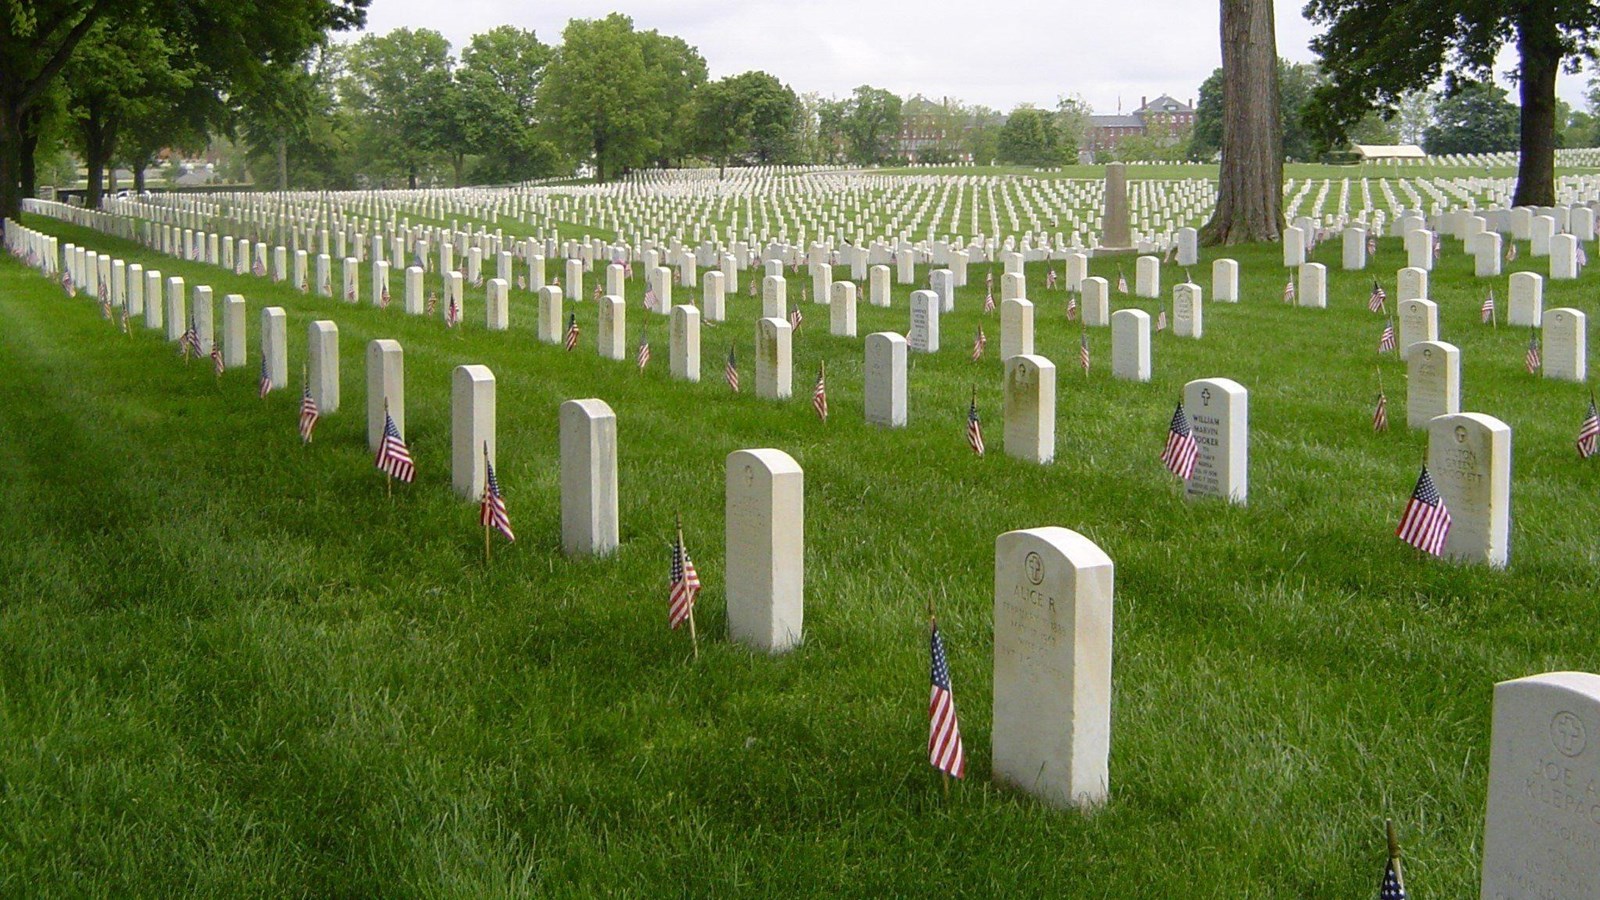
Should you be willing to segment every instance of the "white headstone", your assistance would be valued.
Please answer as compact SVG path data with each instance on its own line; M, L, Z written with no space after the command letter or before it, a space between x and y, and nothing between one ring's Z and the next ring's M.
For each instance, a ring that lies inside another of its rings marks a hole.
M1496 418L1478 413L1455 413L1432 418L1428 424L1428 468L1453 520L1443 555L1449 558L1504 567L1508 561L1510 510L1511 427Z
M707 271L702 277L702 297L701 301L705 321L713 323L726 321L726 295L725 291L726 277L724 271L713 269Z
M768 275L763 278L762 285L762 315L766 318L786 318L788 314L786 288L786 280L781 276Z
M1192 381L1185 385L1184 402L1198 450L1192 474L1186 485L1188 497L1219 497L1238 505L1246 504L1248 491L1248 391L1232 379L1213 378Z
M1161 264L1160 258L1155 256L1139 256L1136 261L1135 295L1139 297L1146 298L1155 298L1160 296L1161 286L1161 278L1160 274Z
M454 369L452 377L452 486L461 498L477 501L481 499L486 481L485 446L491 463L496 462L496 381L491 369L482 365L460 365Z
M1191 283L1181 283L1173 287L1173 329L1176 336L1182 337L1199 338L1203 336L1203 291L1199 286Z
M562 344L565 335L564 304L561 287L551 285L547 285L539 289L538 296L536 336L539 341L550 344Z
M1543 295L1543 278L1536 273L1523 271L1510 274L1510 294L1507 309L1507 321L1510 325L1526 327L1539 327L1542 317Z
M1327 303L1326 298L1326 270L1324 265L1319 263L1306 263L1299 268L1297 303L1300 307L1317 308L1325 308Z
M1041 464L1051 463L1055 450L1056 400L1056 369L1051 361L1041 356L1018 355L1004 359L1005 375L1003 404L1004 450L1008 456Z
M599 302L597 328L598 353L602 358L621 361L627 357L626 334L626 303L622 297L613 295L604 295Z
M1420 341L1438 341L1438 308L1435 302L1424 299L1409 299L1398 302L1398 341L1397 348L1401 358L1405 358L1408 349L1411 345Z
M890 307L890 287L889 280L890 272L888 267L883 265L874 265L869 270L869 301L873 307Z
M774 317L759 319L757 331L756 366L756 393L758 397L769 399L788 399L792 393L792 381L791 328L786 319Z
M997 537L995 550L993 711L991 749L994 779L1037 797L1054 807L1092 808L1108 799L1114 563L1099 547L1079 533L1058 526L1008 532Z
M1496 277L1501 274L1502 256L1502 237L1499 233L1488 231L1477 235L1469 246L1475 260L1474 275L1479 278Z
M1034 351L1034 304L1024 298L1005 299L1001 304L1000 313L1000 355L1002 360L1019 355L1031 355Z
M940 301L933 291L919 290L912 292L910 302L910 329L907 337L909 348L912 352L927 353L936 353L939 348Z
M1413 428L1425 428L1434 417L1460 412L1460 351L1455 345L1439 341L1422 341L1411 345L1405 352L1407 367L1407 425Z
M692 382L700 381L700 312L695 306L685 304L673 307L670 314L669 335L669 370L671 377Z
M1416 267L1409 267L1399 270L1397 277L1395 298L1398 303L1411 299L1427 299L1429 295L1429 277L1427 271Z
M406 432L403 353L401 343L391 339L377 339L369 342L366 355L367 377L367 434L370 452L376 452L384 437L386 407L403 439Z
M1293 226L1285 228L1282 235L1283 253L1283 266L1293 268L1304 264L1306 260L1305 247L1305 234L1300 228Z
M1600 675L1580 672L1554 672L1500 682L1494 690L1480 898L1487 900L1506 898L1600 898L1600 758Z
M509 285L505 280L498 278L488 279L486 290L486 325L488 330L495 331L507 330L509 326Z
M1545 312L1543 318L1542 376L1546 378L1582 383L1586 381L1586 316L1582 311L1572 308L1556 308Z
M1342 239L1342 268L1347 271L1357 271L1366 269L1367 259L1366 247L1367 233L1366 229L1358 225L1351 225L1344 229Z
M1579 246L1576 238L1569 234L1559 234L1552 237L1549 272L1552 280L1572 280L1578 278L1579 272L1577 255Z
M889 332L868 334L866 339L864 383L865 418L868 423L890 427L904 427L907 419L906 373L907 365L907 342L903 336Z
M1214 261L1212 268L1212 279L1213 301L1235 303L1239 301L1238 280L1238 262L1232 259L1222 258Z
M597 398L562 402L559 410L562 543L564 553L575 556L605 556L619 546L617 427L615 413L607 403Z
M310 323L308 330L308 375L310 391L321 415L327 415L337 411L340 405L340 363L337 324L330 320L318 320Z
M209 355L215 342L215 314L213 294L211 287L206 285L198 285L193 288L190 316L195 330L198 347L197 354L203 356Z
M1113 313L1111 318L1112 340L1112 375L1118 379L1148 382L1151 377L1151 323L1149 315L1145 311L1134 309L1123 309Z
M265 359L272 390L280 390L289 388L286 318L286 311L280 307L267 307L262 310L260 325L260 336L261 350Z
M803 632L804 562L804 495L802 470L788 454L776 449L738 450L727 457L725 507L725 592L730 638L764 653L782 653L799 645Z
M1192 227L1178 228L1176 263L1180 266L1193 266L1199 264L1198 239L1198 231Z
M1084 324L1089 327L1104 327L1111 324L1111 314L1109 308L1109 284L1106 279L1099 277L1088 277L1081 280L1082 294L1082 316Z
M185 293L184 279L179 276L170 276L167 280L165 311L166 339L173 342L180 339L188 327L189 323Z
M247 313L245 297L237 294L229 294L222 301L222 336L223 362L226 368L234 368L244 366L247 360L246 333L246 317Z

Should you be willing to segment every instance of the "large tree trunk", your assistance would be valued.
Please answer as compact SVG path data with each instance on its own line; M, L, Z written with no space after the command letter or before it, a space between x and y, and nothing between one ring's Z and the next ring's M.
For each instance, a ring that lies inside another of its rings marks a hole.
M1561 58L1558 32L1547 6L1541 3L1528 3L1518 24L1518 48L1521 60L1519 82L1521 106L1520 164L1513 206L1553 206L1555 201L1554 177L1556 112L1555 84Z
M0 98L0 220L20 218L21 193L20 188L20 151L23 144L22 127L23 109L12 91L7 91Z
M41 117L37 108L24 114L19 161L19 184L20 196L24 198L34 198L37 194L37 162L36 157L39 141L38 129L41 123Z
M1223 127L1218 198L1213 217L1201 231L1201 242L1209 246L1279 239L1282 221L1282 139L1273 0L1221 0L1221 44L1223 67Z
M288 187L287 142L285 137L281 134L277 137L276 144L277 178L277 189L281 192L286 192Z
M146 182L145 171L150 160L147 158L136 162L133 173L133 183L135 192L139 194L143 194L146 188Z

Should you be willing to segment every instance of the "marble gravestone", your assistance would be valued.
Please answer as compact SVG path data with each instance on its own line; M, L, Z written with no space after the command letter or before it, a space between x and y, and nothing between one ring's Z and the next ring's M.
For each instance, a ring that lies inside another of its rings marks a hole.
M672 378L692 382L699 382L701 373L700 352L700 310L692 305L682 304L672 307L669 324L669 373Z
M1151 377L1151 321L1148 313L1135 309L1123 309L1116 312L1111 316L1112 340L1112 373L1114 378L1144 382L1148 382Z
M339 410L341 397L340 364L337 324L329 319L310 322L308 329L308 376L310 393L318 408L319 414L325 416Z
M452 486L459 497L475 501L480 500L486 483L485 448L489 462L496 462L496 379L487 365L458 365L452 373L451 406L451 456Z
M928 290L919 290L912 292L910 304L910 329L907 336L909 348L912 352L925 353L933 353L938 351L939 347L940 302L936 293Z
M286 311L280 307L267 307L262 310L260 322L260 345L265 360L271 391L289 388L288 373L286 327Z
M1445 558L1480 563L1503 569L1509 557L1511 428L1497 418L1477 413L1455 413L1435 417L1428 422L1428 468L1451 516L1452 524L1444 551Z
M1007 532L997 537L995 550L993 707L991 751L994 780L1030 794L1053 807L1091 809L1108 800L1114 567L1110 558L1087 537L1065 528L1047 527Z
M1480 898L1487 900L1519 898L1600 898L1600 675L1580 672L1553 672L1499 682L1494 689Z
M1007 456L1040 464L1047 464L1053 461L1055 446L1056 394L1056 368L1051 361L1041 356L1018 355L1004 359L1005 373L1003 403L1004 449Z
M1248 392L1242 385L1226 377L1190 381L1184 388L1184 405L1191 423L1198 451L1192 474L1186 485L1186 496L1191 497L1218 497L1237 505L1246 505L1248 492Z
M1031 355L1034 351L1034 304L1023 298L1013 298L1002 301L1000 311L1000 355L1002 360L1018 355Z
M1186 282L1173 286L1173 331L1177 337L1201 338L1203 334L1203 291L1198 285Z
M1543 355L1541 371L1544 378L1582 383L1586 381L1586 315L1576 308L1556 308L1545 312L1543 316Z
M1426 428L1433 417L1460 412L1460 351L1455 345L1438 341L1422 341L1412 345L1405 353L1407 368L1407 425L1412 428Z
M804 480L802 470L790 455L776 449L739 450L727 456L725 492L725 593L730 637L736 642L768 654L783 653L799 645L803 634L804 564Z
M1397 349L1402 359L1406 357L1408 350L1413 344L1423 341L1438 341L1438 306L1433 301L1424 299L1408 299L1398 302L1398 320Z
M617 431L615 412L601 399L582 399L563 402L559 410L559 427L562 541L563 551L570 556L605 556L619 546Z
M398 341L390 339L378 339L369 341L366 358L367 380L367 434L370 452L376 452L383 439L385 428L385 410L393 420L403 439L405 432L405 409L403 349Z
M864 396L866 421L871 424L894 428L905 427L907 420L907 394L906 390L907 354L907 342L903 336L890 332L868 334L865 344Z
M784 318L767 317L757 322L756 373L756 396L765 399L788 399L792 393L792 329Z

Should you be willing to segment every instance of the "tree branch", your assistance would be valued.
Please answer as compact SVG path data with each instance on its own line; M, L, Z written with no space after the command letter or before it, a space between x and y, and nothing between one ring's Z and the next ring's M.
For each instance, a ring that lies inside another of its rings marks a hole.
M62 40L61 44L37 74L19 93L16 107L19 112L29 108L59 72L88 31L111 4L112 0L94 0L84 16Z

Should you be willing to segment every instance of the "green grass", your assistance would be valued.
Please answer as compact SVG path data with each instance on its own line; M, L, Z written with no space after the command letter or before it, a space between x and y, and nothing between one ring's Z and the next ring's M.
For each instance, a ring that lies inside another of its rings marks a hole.
M131 339L8 258L0 269L0 847L0 895L908 895L944 890L973 895L1371 897L1382 869L1382 819L1397 820L1415 896L1460 898L1476 890L1493 682L1552 669L1600 670L1592 624L1600 613L1600 468L1571 451L1586 391L1525 375L1525 331L1476 324L1483 289L1454 245L1433 279L1443 337L1462 346L1464 408L1498 415L1514 427L1512 563L1504 572L1423 560L1391 536L1425 440L1416 432L1370 433L1379 319L1364 309L1371 275L1333 272L1328 311L1284 308L1278 248L1239 247L1245 303L1208 305L1203 341L1157 335L1152 384L1112 381L1108 330L1091 333L1096 370L1086 381L1075 365L1077 334L1037 265L1027 275L1038 306L1038 351L1059 363L1057 462L1038 468L1001 454L998 361L968 362L983 296L981 267L942 324L944 351L911 361L910 428L885 432L861 423L861 341L828 337L824 307L811 305L795 347L796 399L781 404L728 394L718 375L730 341L750 381L756 305L740 286L728 324L704 329L701 385L667 379L665 318L650 318L656 360L646 374L594 355L595 305L576 304L584 346L572 355L534 341L531 296L514 291L511 332L486 333L477 289L460 330L388 310L318 299L31 216L28 224L248 299L251 364L216 380L141 325ZM1048 525L1079 529L1117 562L1111 804L1092 816L1053 811L988 782L993 538L1005 530ZM723 459L751 446L785 449L807 472L805 646L780 659L756 656L723 639ZM1183 382L1221 374L1251 389L1251 494L1248 508L1183 501L1156 458ZM619 415L623 547L612 560L568 560L560 553L556 408L565 398L602 397ZM449 375L457 363L487 363L498 376L499 473L519 539L484 567L475 507L449 491ZM335 318L341 330L344 406L299 447L293 390L255 399L259 308L289 309L290 371L299 372L309 320ZM406 348L408 435L421 475L388 500L364 443L364 345L394 337ZM932 596L942 611L970 770L946 795L925 762L927 658L924 605ZM677 510L703 577L701 660L666 626L666 542ZM974 382L993 453L974 459L963 442L964 410ZM907 328L906 292L887 311L859 305L860 333ZM1546 303L1595 310L1591 278L1547 285ZM834 419L818 424L804 395L825 358ZM1403 370L1383 361L1395 419L1403 423ZM1383 240L1375 272L1404 265L1398 240ZM641 318L639 280L630 285L630 342ZM1336 241L1315 252L1336 271Z

